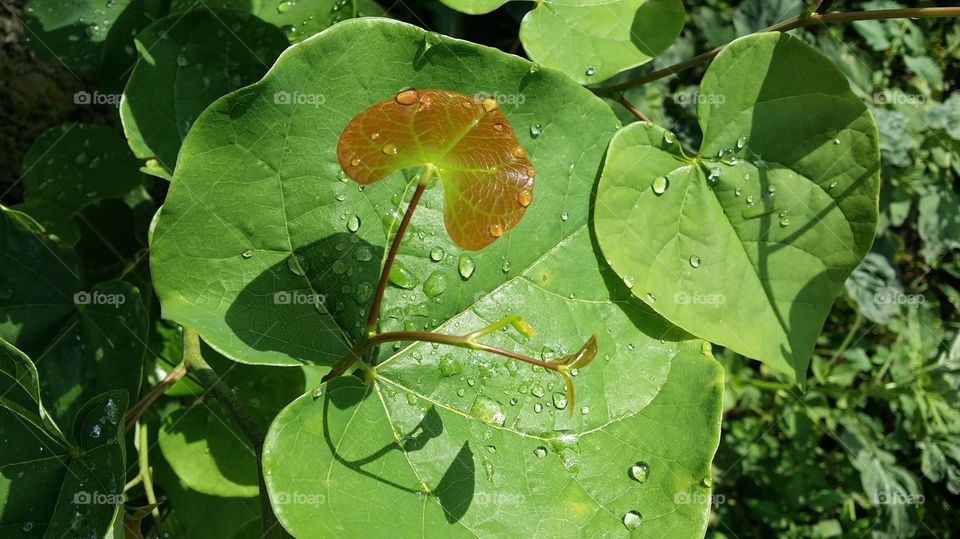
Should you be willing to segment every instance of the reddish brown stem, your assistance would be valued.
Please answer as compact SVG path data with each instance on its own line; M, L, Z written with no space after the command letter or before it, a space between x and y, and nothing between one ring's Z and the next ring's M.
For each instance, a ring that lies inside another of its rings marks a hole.
M631 103L627 99L622 92L619 96L618 101L630 112L639 119L648 123L652 123L650 119Z
M125 420L125 432L129 432L134 426L139 419L153 403L171 387L185 376L187 372L183 362L168 372L164 379L151 389L136 403L128 409Z

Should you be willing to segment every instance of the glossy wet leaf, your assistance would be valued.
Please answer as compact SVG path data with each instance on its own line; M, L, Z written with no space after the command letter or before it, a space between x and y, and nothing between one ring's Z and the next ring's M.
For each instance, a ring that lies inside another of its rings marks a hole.
M152 24L137 35L136 39L141 58L137 61L124 90L121 113L125 133L135 154L142 159L155 159L168 171L173 171L181 142L197 116L215 99L257 79L264 73L288 43L279 29L249 14L231 11L214 11L202 9L193 12L172 14Z
M858 97L851 92L844 76L827 60L794 37L770 33L741 38L720 54L707 70L700 88L699 120L705 139L696 157L686 157L661 127L637 122L618 133L611 144L597 194L596 229L605 257L638 297L685 330L764 362L803 384L810 356L827 314L847 276L871 248L877 219L879 155L875 122Z
M15 209L30 215L43 224L47 232L56 234L69 244L75 244L80 238L79 226L72 220L82 209L103 199L123 197L142 182L138 161L126 147L122 133L108 126L74 123L54 127L44 132L31 146L24 158L22 179L25 203Z
M682 2L675 0L589 0L583 1L562 0L536 3L534 8L523 18L520 28L520 39L526 52L532 60L543 65L559 69L581 84L597 84L624 70L644 64L666 49L680 34L686 17ZM468 13L486 13L504 4L506 0L442 0L450 7Z
M62 430L69 430L77 445L72 449L53 441L31 425L5 409L0 410L0 429L4 434L4 443L0 445L0 491L5 493L4 503L0 509L0 532L5 537L32 537L37 536L66 537L104 536L110 528L122 507L122 496L125 474L125 452L122 434L123 417L127 404L127 397L122 390L97 395L81 408L73 425L66 424Z
M55 59L71 70L91 71L99 67L104 67L104 84L115 85L121 74L136 59L123 47L128 44L129 36L147 23L140 0L29 0L23 10L23 19L34 51L41 56Z
M502 267L523 268L586 222L588 210L571 201L589 198L590 186L616 122L608 107L590 93L554 71L530 76L528 62L459 41L444 39L426 49L426 32L387 20L360 19L342 22L318 38L289 49L263 81L219 100L199 118L184 145L177 172L153 233L151 253L154 279L165 317L198 330L208 343L233 359L247 363L297 365L304 362L330 365L344 355L347 340L361 334L386 247L412 192L413 168L361 188L340 169L336 153L338 138L352 118L405 87L443 88L471 96L483 92L524 93L523 104L501 103L499 110L511 122L539 177L551 179L540 183L524 217L511 233L483 250L469 253L454 244L444 227L444 185L426 189L394 266L398 276L385 295L382 327L434 327L515 275ZM359 91L355 81L316 67L318 62L341 62L372 68ZM276 104L272 96L279 92L327 96L323 107ZM429 298L423 287L436 271L446 283L441 294ZM473 270L465 274L459 268L459 258L468 257ZM526 126L540 122L543 132L534 139ZM370 47L350 46L361 35ZM444 254L438 262L430 256L438 247Z
M0 337L35 359L41 383L41 395L53 417L61 424L70 424L80 406L95 395L111 389L124 388L131 394L138 394L145 344L147 316L138 289L123 281L108 281L87 287L81 284L82 271L73 251L45 233L39 225L24 214L0 207L0 304Z
M447 231L458 245L471 251L483 248L507 233L518 223L533 200L535 171L509 122L495 99L482 99L447 90L406 89L360 113L344 129L337 146L338 161L349 177L361 184L369 184L383 179L401 169L419 167L439 178L443 186L443 213Z
M378 355L385 360L377 386L389 403L384 407L375 393L362 402L349 402L363 391L349 375L300 397L272 425L267 458L272 502L285 526L296 535L420 534L422 525L456 537L498 505L491 493L521 492L530 499L520 505L502 504L502 516L484 526L558 529L554 508L598 534L623 530L622 515L631 510L645 511L651 533L703 534L708 511L706 497L686 506L674 494L699 492L719 435L719 369L697 340L689 340L630 296L598 258L589 231L590 198L604 150L617 125L608 107L586 90L553 70L531 74L528 61L456 40L435 37L407 24L382 20L347 21L285 53L264 80L215 102L196 122L183 147L175 177L152 237L152 267L165 316L197 329L208 343L239 362L297 365L301 362L333 363L361 331L389 237L413 189L414 168L360 188L340 171L335 150L340 134L353 117L405 87L446 89L470 96L483 92L524 93L524 103L499 104L542 180L524 218L508 236L477 252L465 252L444 231L442 184L426 190L397 259L404 273L386 293L380 329L416 328L467 334L512 313L523 315L538 332L529 342L512 329L483 337L487 343L555 360L576 351L596 332L600 356L575 376L578 404L572 419L564 407L564 381L557 375L511 361L459 349L382 346ZM276 91L316 92L327 96L325 107L284 108L271 100ZM647 458L664 486L643 490L625 474L637 458ZM350 460L361 461L363 471L332 461L323 436L325 423ZM447 514L435 498L416 495L415 468L451 509ZM426 420L401 451L391 450L393 425L404 435ZM580 453L556 440L563 429L581 433ZM355 65L363 81L315 66L330 64ZM446 287L432 298L423 287L439 271ZM539 443L496 427L497 423L544 437ZM370 508L385 516L382 528L371 529ZM535 450L543 443L556 453L539 460ZM492 488L522 480L525 489ZM362 508L353 502L359 490L367 501ZM332 418L322 421L328 394ZM389 487L368 473L386 478L401 488ZM326 490L327 471L338 490ZM610 459L625 462L621 470L610 467ZM528 126L539 123L541 132L532 136ZM577 480L601 501L593 502Z
M248 11L264 21L274 25L283 31L291 42L297 42L325 29L331 25L350 18L369 16L382 16L385 9L373 0L265 0L254 2L247 0L206 0L203 6L216 9ZM172 0L170 9L170 13L179 13L196 8L196 0Z
M0 373L6 376L0 378L0 406L17 415L22 420L37 430L44 432L50 439L63 445L68 443L66 437L44 406L42 402L39 376L33 362L22 352L3 339L0 339Z

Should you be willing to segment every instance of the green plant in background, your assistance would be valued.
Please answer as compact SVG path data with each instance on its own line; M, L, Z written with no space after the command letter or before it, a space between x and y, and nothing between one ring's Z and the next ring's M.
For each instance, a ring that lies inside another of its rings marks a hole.
M951 505L960 491L958 287L960 219L956 193L960 110L952 86L960 66L959 8L864 3L610 1L598 2L417 2L387 10L371 2L312 0L272 2L31 2L22 13L33 47L88 84L73 97L78 108L111 105L108 114L50 128L27 153L15 207L0 207L0 433L0 528L4 536L483 536L938 536L951 533ZM479 32L457 10L498 22ZM530 60L477 44L500 43Z

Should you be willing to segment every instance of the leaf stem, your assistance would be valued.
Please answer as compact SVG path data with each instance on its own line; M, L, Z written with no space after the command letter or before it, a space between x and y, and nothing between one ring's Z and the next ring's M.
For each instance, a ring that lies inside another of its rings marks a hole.
M159 530L161 526L159 510L156 507L157 503L152 481L151 471L149 463L148 425L145 423L140 425L138 433L138 459L139 475L143 484L144 491L149 504L155 506L150 512Z
M960 17L960 7L929 7L927 8L906 8L845 12L817 13L805 13L760 30L758 33L777 31L784 32L798 28L817 24L846 23L859 21L910 18L937 18ZM614 96L623 91L682 72L712 59L729 44L724 44L706 52L665 68L617 85L595 88L594 91L602 95Z
M194 375L199 381L223 406L234 421L241 429L254 450L258 469L262 527L265 537L281 536L280 529L272 509L264 480L262 464L262 450L264 442L264 434L259 426L245 410L237 397L203 358L201 353L199 335L195 330L184 327L183 332L184 349L183 354L183 363L188 373Z
M435 169L428 165L423 172L395 234L385 261L369 312L367 323L367 337L375 335L380 308L391 268L396 257L399 247L410 221L428 182L433 176Z
M172 370L168 372L164 379L159 382L156 386L152 388L136 403L128 409L125 420L125 432L129 432L135 425L139 419L153 403L171 387L186 375L186 367L182 362Z
M650 119L630 102L626 98L622 91L619 95L618 100L626 109L640 120L645 122L652 123Z

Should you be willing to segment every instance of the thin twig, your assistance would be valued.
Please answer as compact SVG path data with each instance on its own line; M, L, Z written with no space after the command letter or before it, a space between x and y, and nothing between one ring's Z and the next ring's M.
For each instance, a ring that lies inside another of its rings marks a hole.
M139 419L153 403L171 387L186 375L186 368L182 362L176 367L167 373L164 379L159 382L156 386L152 388L136 403L128 409L125 420L125 432L129 432L135 425Z
M640 120L645 122L652 123L650 119L631 103L628 101L622 92L619 96L618 101L630 112Z

